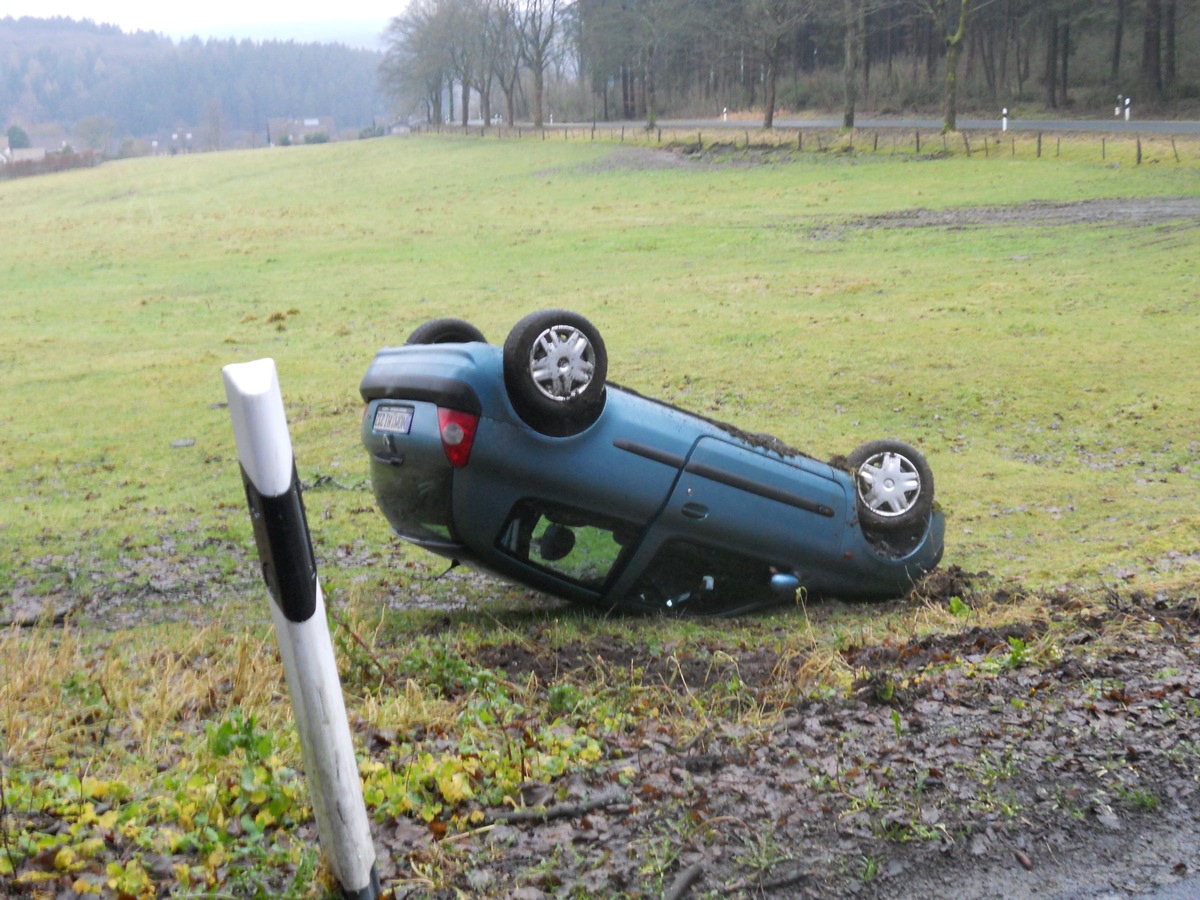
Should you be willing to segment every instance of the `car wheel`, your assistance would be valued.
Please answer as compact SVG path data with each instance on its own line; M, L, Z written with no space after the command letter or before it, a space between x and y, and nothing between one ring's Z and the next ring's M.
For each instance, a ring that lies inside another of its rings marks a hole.
M486 339L480 330L468 322L455 318L441 318L428 321L417 327L407 339L406 345L427 344L458 343L481 342L486 343Z
M545 310L528 315L514 326L505 343L503 353L504 379L510 400L518 414L529 426L544 434L561 437L579 433L595 422L604 407L607 352L598 330L580 314L562 310Z
M932 510L934 487L932 471L922 454L913 447L897 440L878 440L862 444L846 458L855 482L859 520L865 528L881 531L898 531L924 522Z

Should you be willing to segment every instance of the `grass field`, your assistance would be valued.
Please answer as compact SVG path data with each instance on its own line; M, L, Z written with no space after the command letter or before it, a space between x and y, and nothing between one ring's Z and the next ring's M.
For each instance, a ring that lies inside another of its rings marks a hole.
M30 595L107 600L81 609L74 629L14 630L1 640L0 755L5 767L0 871L77 877L136 895L154 882L267 893L301 883L318 867L309 850L264 839L279 822L304 821L302 792L285 772L297 759L270 654L262 592L245 563L251 538L219 371L225 363L275 357L327 594L346 617L342 636L353 715L388 733L432 723L483 746L492 730L466 714L478 698L552 722L559 711L568 737L535 736L548 779L611 753L605 735L627 726L629 684L569 681L516 684L468 659L512 630L551 648L588 640L641 642L640 625L527 615L523 593L479 578L423 582L439 563L391 539L363 481L357 384L374 351L434 316L465 316L497 342L530 310L564 306L585 313L605 334L613 380L828 457L875 437L901 437L927 452L948 519L945 565L989 573L1026 591L1121 584L1148 591L1196 582L1200 564L1200 275L1200 222L1003 222L952 227L884 227L877 218L901 211L1200 196L1198 148L1162 146L1141 166L1123 148L1066 147L1061 154L767 153L721 148L692 161L612 142L424 138L112 162L93 170L0 183L4 227L0 295L0 609ZM648 629L645 640L706 646L773 641L780 658L804 648L811 665L798 677L754 697L723 681L699 697L645 700L685 734L694 722L765 721L805 691L846 688L838 646L955 625L952 615L925 607L873 610L833 605L815 626L793 611L727 626L669 624ZM444 820L465 802L460 775L497 806L530 772L462 747L432 760L405 793L365 762L373 813ZM380 614L412 594L444 591L483 611L439 620L440 613ZM129 626L131 609L194 602L202 625ZM45 836L13 810L38 808L72 824L71 839ZM83 841L110 810L109 832L129 826L124 855ZM996 619L1039 615L1031 598ZM49 846L73 855L33 866ZM52 724L65 707L77 711L65 729ZM151 873L153 856L184 867ZM223 778L245 789L204 793ZM197 824L204 803L223 817Z
M1149 566L1168 551L1189 551L1196 540L1194 443L1197 318L1196 230L1188 227L1020 227L844 229L838 221L903 209L1195 194L1200 188L1196 163L1133 167L1051 160L805 155L784 165L648 167L616 156L608 144L418 140L113 163L92 171L4 184L0 195L8 222L0 326L0 388L3 392L3 580L27 574L31 558L82 551L81 571L104 577L121 542L163 534L244 539L247 534L219 377L221 364L269 355L277 359L302 470L353 480L364 472L356 442L357 381L374 350L437 315L464 315L498 341L525 311L548 306L574 307L597 321L610 345L615 379L829 456L880 434L912 439L929 453L951 521L949 561L1045 583ZM345 515L364 498L328 494L317 511L332 513L319 544L385 540L380 518Z

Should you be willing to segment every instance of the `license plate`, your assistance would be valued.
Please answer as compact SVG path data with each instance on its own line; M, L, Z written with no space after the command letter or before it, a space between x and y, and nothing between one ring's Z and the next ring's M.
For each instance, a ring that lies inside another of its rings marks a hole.
M401 434L408 434L410 430L414 411L412 407L400 406L379 406L376 411L373 423L374 430L378 432Z

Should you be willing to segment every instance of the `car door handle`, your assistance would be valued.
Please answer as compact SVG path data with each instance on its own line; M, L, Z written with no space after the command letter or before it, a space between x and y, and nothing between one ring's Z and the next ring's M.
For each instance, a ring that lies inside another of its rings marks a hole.
M709 510L706 506L695 502L688 502L683 505L681 509L682 514L686 517L698 520L703 520L708 516Z

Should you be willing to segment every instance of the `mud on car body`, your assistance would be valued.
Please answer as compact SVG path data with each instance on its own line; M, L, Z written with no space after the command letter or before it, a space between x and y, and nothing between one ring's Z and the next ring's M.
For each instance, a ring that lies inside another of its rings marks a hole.
M578 603L635 611L731 614L794 599L801 587L810 595L869 599L902 596L941 560L945 520L933 501L933 475L922 454L901 441L866 442L835 467L759 435L676 409L607 381L607 352L599 331L578 313L548 309L521 319L501 347L488 344L478 329L459 319L436 319L417 328L404 346L380 349L359 387L366 406L360 435L370 458L371 478L378 505L398 536L437 554Z

